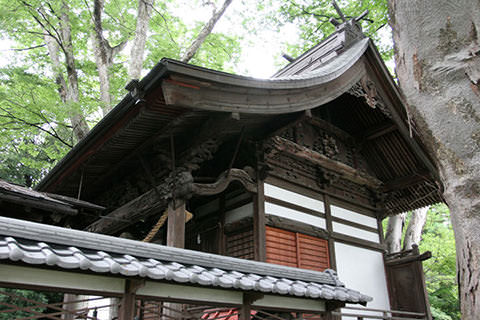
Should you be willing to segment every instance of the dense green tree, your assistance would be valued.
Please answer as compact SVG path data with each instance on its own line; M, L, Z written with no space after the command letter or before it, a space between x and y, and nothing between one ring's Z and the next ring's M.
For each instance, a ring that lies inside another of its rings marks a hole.
M291 43L287 43L287 50L290 55L294 57L299 55L315 45L327 37L335 31L335 27L329 21L332 17L340 21L340 17L332 4L331 0L310 1L304 0L290 0L288 1L282 1L278 11L270 11L269 14L272 21L277 22L278 27L288 23L293 23L299 28L300 41L297 40ZM391 42L382 40L382 34L378 31L385 31L387 35L389 34L388 19L387 13L388 9L386 0L368 0L366 1L338 1L344 14L347 19L360 16L365 10L369 10L369 14L361 22L362 27L365 34L374 40L382 55L385 60L391 60L393 53ZM276 0L270 0L272 4ZM269 9L265 6L265 10Z
M27 299L35 301L41 304L44 303L48 303L48 300L45 294L29 290L21 290L5 288L1 288L0 291L0 320L6 320L15 319L32 316L32 314L44 312L45 308L43 307L16 297L16 296L20 296ZM16 311L10 312L4 312L12 309L12 304L18 308L27 309L25 310Z
M0 139L1 145L0 164L0 178L27 185L37 182L84 134L92 126L125 94L124 86L129 80L127 67L130 56L121 50L128 42L132 43L138 34L136 19L138 15L136 8L138 3L134 1L91 1L75 0L52 2L41 0L24 1L18 0L11 1L0 0L2 7L0 18L1 37L12 42L16 54L6 67L0 70ZM198 21L196 30L189 30L181 18L174 15L174 2L168 0L149 4L150 15L147 22L149 33L145 47L145 58L139 69L149 69L163 57L178 58L194 41L206 21ZM221 70L231 70L232 63L238 58L239 44L236 38L224 34L210 33L205 38L202 46L191 52L192 63Z
M456 283L456 262L455 241L449 212L447 207L444 204L432 206L429 211L419 247L421 251L432 251L432 258L423 262L428 294L431 306L432 314L436 319L443 320L453 320L460 319L459 303L458 298L458 287Z
M439 320L456 320L460 319L459 303L458 298L458 287L456 281L456 276L455 241L449 211L445 204L438 204L430 207L427 212L426 219L421 236L421 240L417 243L421 252L432 251L432 258L423 262L427 290L431 307L433 318ZM409 212L404 214L391 217L383 221L383 227L387 235L387 228L393 228L400 235L391 238L399 238L397 239L392 239L396 244L392 246L394 248L393 252L398 252L406 242L407 234L407 230L412 220L413 212Z

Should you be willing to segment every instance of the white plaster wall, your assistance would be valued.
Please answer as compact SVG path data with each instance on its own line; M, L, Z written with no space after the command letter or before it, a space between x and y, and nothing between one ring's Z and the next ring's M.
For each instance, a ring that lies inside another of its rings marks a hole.
M349 288L357 290L364 294L373 297L373 301L367 304L367 308L376 308L386 310L390 309L385 272L382 253L372 250L357 247L338 242L335 242L335 250L337 270L338 275L341 281ZM381 315L377 313L348 310L343 310L343 312L354 313L372 314ZM343 319L356 319L349 317L343 317ZM353 307L362 307L354 303Z
M332 224L333 228L333 231L336 232L357 238L377 243L380 243L380 241L378 233L374 233L366 230L364 230L337 222L333 222Z
M230 223L235 222L247 217L252 217L253 215L253 203L249 203L247 204L242 206L231 210L226 212L225 215L225 223Z
M295 210L281 206L267 202L265 204L265 214L277 216L286 218L308 224L314 226L318 228L326 229L326 223L324 218L319 217L315 216Z
M294 192L266 183L264 185L264 191L265 195L270 197L294 204L323 213L325 212L324 204L322 201L305 196L298 193Z
M118 303L118 300L110 298L105 298L101 299L89 301L88 300L87 306L90 310L89 309L88 315L93 318L94 310L95 308L99 308L97 310L97 319L100 320L111 320L112 316L112 308L118 308L118 306L107 307L110 305L116 303ZM100 298L97 296L82 296L84 299L89 298Z
M331 210L331 215L335 217L342 218L342 219L358 223L367 226L375 228L377 228L377 221L375 218L371 217L343 208L333 205L330 206Z

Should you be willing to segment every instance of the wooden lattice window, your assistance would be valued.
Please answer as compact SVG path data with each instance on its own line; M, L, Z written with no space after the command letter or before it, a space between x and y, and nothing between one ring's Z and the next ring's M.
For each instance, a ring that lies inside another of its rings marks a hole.
M314 270L323 271L330 267L329 260L328 244L327 240L299 233L266 226L266 262L288 266Z

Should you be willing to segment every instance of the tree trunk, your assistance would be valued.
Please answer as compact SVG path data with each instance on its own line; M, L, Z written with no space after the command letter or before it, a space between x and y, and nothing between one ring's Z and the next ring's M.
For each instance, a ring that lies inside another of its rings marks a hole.
M413 244L419 245L421 238L422 233L426 220L429 207L426 207L418 209L412 211L412 215L409 222L405 235L403 246L403 250L411 250Z
M187 50L181 60L183 62L187 62L191 60L202 44L206 38L211 32L216 24L222 16L230 4L231 4L232 0L226 0L220 9L221 10L215 10L210 19L205 25L202 29L197 37L192 44Z
M443 195L449 207L456 240L457 264L461 310L464 319L476 319L480 313L480 154L480 64L478 36L478 30L480 26L480 1L461 0L455 1L443 0L399 1L389 0L391 24L394 32L395 54L399 82L418 132L438 167L444 188Z
M136 28L134 42L131 51L129 69L128 74L131 79L139 79L141 75L141 72L143 64L143 56L144 54L148 27L154 3L154 0L139 0L138 3Z
M61 70L62 69L59 57L59 49L58 44L55 39L48 35L45 35L44 37L52 64L52 68L55 75L56 82L58 86L58 91L62 102L66 104L67 98L66 100L67 85Z
M387 246L387 253L393 253L401 251L401 244L403 227L405 219L405 212L397 215L389 217L385 239L385 242Z
M78 78L75 64L74 53L71 35L71 24L68 16L69 10L68 4L63 0L60 17L60 31L63 53L64 51L67 74L67 79L66 102L69 106L70 110L70 118L72 123L73 131L78 141L79 141L85 137L89 130L89 128L85 120L83 115L80 111L78 105L79 99Z
M113 59L125 46L127 42L125 41L112 48L108 41L105 39L102 24L102 14L104 7L104 0L94 0L94 7L93 18L95 34L94 39L94 53L97 69L99 74L100 90L100 98L103 103L102 110L104 116L112 109L110 90L110 77L109 70L113 63Z

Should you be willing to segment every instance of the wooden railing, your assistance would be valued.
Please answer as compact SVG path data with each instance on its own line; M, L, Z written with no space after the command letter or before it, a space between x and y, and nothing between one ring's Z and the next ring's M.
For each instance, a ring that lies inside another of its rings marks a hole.
M412 312L395 310L387 310L381 309L367 308L353 307L347 306L343 307L341 312L332 312L333 315L337 316L348 317L352 317L358 320L376 319L395 320L411 320L428 319L425 313ZM370 314L360 313L357 311L363 311L374 312L378 314Z

